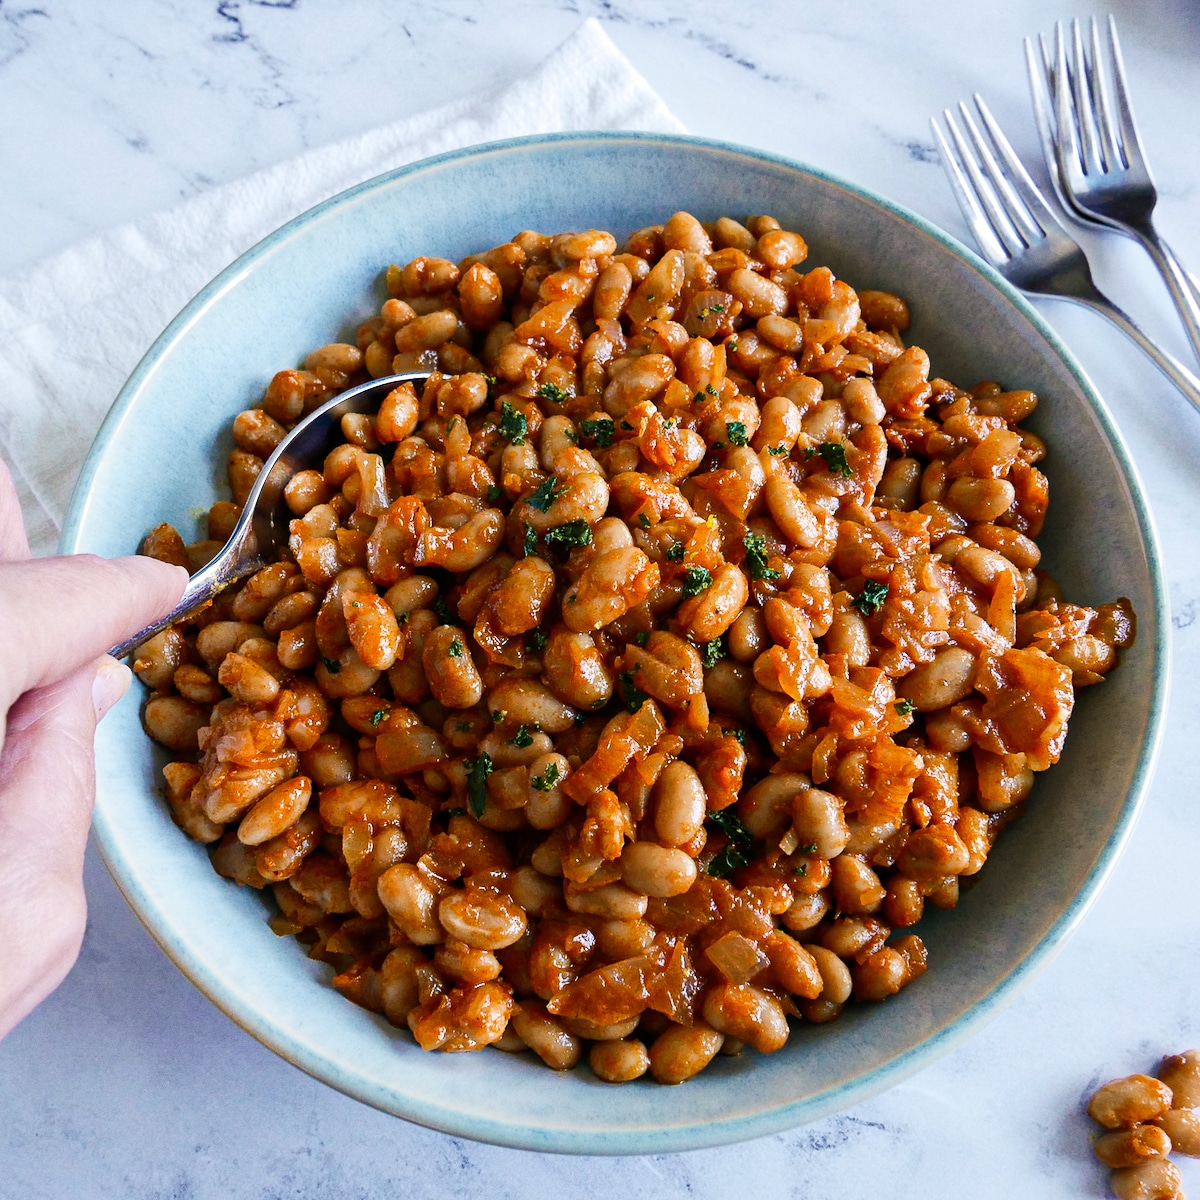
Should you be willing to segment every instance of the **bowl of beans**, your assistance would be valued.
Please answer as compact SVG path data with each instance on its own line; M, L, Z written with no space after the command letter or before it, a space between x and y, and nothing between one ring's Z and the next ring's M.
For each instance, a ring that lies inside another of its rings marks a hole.
M198 570L218 552L285 433L352 387L386 377L377 411L345 414L330 453L290 476L288 545L206 608L140 646L132 664L146 688L107 719L98 736L97 842L125 895L176 964L228 1015L294 1064L368 1104L457 1135L531 1149L589 1154L680 1150L762 1135L829 1113L893 1082L983 1022L1080 922L1130 830L1154 760L1165 689L1163 595L1153 533L1121 439L1080 369L1031 307L971 254L911 214L817 171L743 148L674 137L586 134L497 143L426 161L361 185L291 222L220 275L165 331L122 392L87 462L63 537L66 550L150 554Z

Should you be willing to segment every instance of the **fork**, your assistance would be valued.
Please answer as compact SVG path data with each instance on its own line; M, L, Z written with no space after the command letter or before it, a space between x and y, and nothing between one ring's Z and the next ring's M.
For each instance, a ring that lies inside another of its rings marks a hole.
M1090 58L1085 52L1079 20L1072 20L1070 63L1062 21L1056 23L1053 57L1044 37L1039 34L1040 62L1030 39L1025 38L1025 55L1036 122L1051 180L1065 209L1083 222L1121 231L1143 245L1165 281L1198 360L1200 356L1200 289L1151 222L1157 195L1142 149L1130 102L1115 19L1109 14L1107 70L1096 18L1090 22ZM1115 100L1109 85L1110 76L1115 86Z
M986 261L1010 282L1027 293L1076 302L1102 314L1132 339L1179 389L1194 407L1200 410L1200 379L1179 361L1156 346L1134 321L1095 286L1085 253L1055 215L1021 163L981 97L975 93L974 100L991 144L984 137L964 102L958 106L968 136L962 135L949 108L942 113L962 163L957 160L936 120L930 120L950 185ZM993 152L992 145L1003 162L1003 168Z

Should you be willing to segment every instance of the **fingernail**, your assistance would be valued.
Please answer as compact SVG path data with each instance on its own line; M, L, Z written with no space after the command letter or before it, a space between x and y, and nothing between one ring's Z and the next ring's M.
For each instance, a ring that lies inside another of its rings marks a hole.
M92 688L92 692L97 721L101 720L107 713L126 693L132 680L132 673L127 666L110 656L105 655L98 660Z

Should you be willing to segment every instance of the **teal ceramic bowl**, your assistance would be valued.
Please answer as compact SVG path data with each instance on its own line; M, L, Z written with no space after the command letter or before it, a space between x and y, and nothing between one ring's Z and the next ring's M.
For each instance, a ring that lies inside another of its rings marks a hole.
M798 1025L781 1053L722 1058L683 1087L602 1084L583 1067L560 1076L525 1054L424 1055L403 1032L341 998L296 941L271 934L261 897L217 878L203 850L174 827L158 794L161 759L141 732L137 695L125 700L99 729L95 836L105 860L129 902L178 967L233 1020L299 1068L370 1105L455 1135L533 1150L593 1154L679 1151L768 1134L831 1113L894 1083L978 1027L1040 967L1079 923L1115 862L1145 792L1161 726L1167 667L1164 589L1146 502L1119 434L1079 366L1028 304L973 254L911 213L811 168L736 146L657 135L582 134L498 143L427 160L358 186L283 226L223 272L166 329L124 387L98 436L77 488L62 541L65 552L127 553L161 519L191 530L190 512L217 497L230 417L259 398L271 375L378 309L381 268L426 252L455 258L494 244L520 229L607 228L620 236L684 208L705 218L769 212L810 240L811 256L857 286L887 289L908 297L915 315L911 337L930 351L935 373L967 384L990 378L1035 390L1042 399L1033 426L1050 444L1051 514L1043 542L1047 564L1073 599L1098 603L1126 594L1140 617L1140 637L1105 684L1082 693L1062 763L1040 779L1027 811L1003 836L979 881L953 912L936 912L919 926L931 952L928 974L889 1002L851 1009L832 1026Z

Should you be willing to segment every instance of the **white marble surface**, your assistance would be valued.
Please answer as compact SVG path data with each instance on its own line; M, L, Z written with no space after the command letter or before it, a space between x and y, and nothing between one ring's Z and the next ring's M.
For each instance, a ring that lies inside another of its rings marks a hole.
M1200 571L1196 564L1200 419L1116 333L1086 312L1041 305L1104 393L1143 474L1162 540L1174 611L1173 695L1162 757L1145 812L1111 881L1071 942L1010 1007L975 1037L892 1091L818 1124L750 1144L682 1155L614 1160L556 1158L469 1144L379 1115L300 1074L239 1031L181 977L131 915L97 859L89 860L90 928L80 962L61 989L0 1046L0 1198L452 1197L591 1196L601 1190L664 1197L1102 1197L1105 1175L1089 1157L1080 1100L1100 1078L1149 1068L1160 1053L1200 1044L1200 830L1192 763L1200 732ZM943 0L813 5L763 0L750 7L709 0L536 0L527 3L385 0L126 0L102 6L83 0L0 0L0 273L73 241L310 148L518 76L593 14L692 131L790 154L882 192L962 236L964 231L929 142L928 115L979 89L1029 160L1035 151L1019 39L1057 16L1032 0L987 5ZM1194 269L1200 266L1200 19L1191 0L1115 0L1143 132L1159 179L1161 229ZM1186 347L1157 282L1128 244L1097 244L1102 283L1181 356ZM1185 1184L1200 1189L1200 1162L1182 1160ZM1063 0L1062 16L1091 14L1089 5Z

